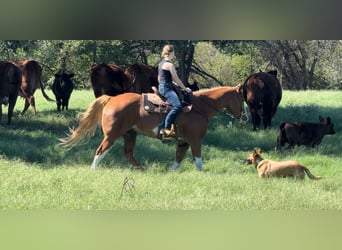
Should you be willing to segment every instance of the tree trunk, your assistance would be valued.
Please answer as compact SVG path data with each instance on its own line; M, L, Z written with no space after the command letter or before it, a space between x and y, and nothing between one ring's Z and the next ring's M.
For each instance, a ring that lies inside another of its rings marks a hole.
M176 58L178 59L179 67L177 68L177 72L179 76L179 77L186 86L188 85L188 81L191 69L195 48L191 40L184 42L178 42L177 47L175 50Z

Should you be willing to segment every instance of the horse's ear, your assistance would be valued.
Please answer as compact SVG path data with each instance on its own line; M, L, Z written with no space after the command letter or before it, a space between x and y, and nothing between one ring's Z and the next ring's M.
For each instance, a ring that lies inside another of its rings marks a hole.
M242 93L243 85L240 83L239 82L236 89L238 93Z

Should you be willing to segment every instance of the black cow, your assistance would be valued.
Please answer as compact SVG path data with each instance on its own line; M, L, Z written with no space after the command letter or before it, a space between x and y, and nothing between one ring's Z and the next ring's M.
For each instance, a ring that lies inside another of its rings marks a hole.
M71 78L75 75L73 73L69 74L62 72L61 73L57 73L55 74L55 78L52 86L52 90L55 96L56 100L57 107L57 111L60 111L62 105L62 110L66 109L67 111L70 97L74 87L73 83Z
M324 136L328 134L335 134L334 125L330 117L328 117L325 119L319 115L319 123L297 122L284 122L280 124L277 140L277 144L276 149L280 149L287 143L289 144L288 148L298 145L302 145L314 147L320 144Z
M243 95L246 102L249 108L252 117L253 129L255 131L259 128L262 116L263 121L264 129L271 127L271 121L275 114L278 106L282 98L282 89L279 81L277 78L277 70L267 72L260 72L252 74L245 80L243 87Z

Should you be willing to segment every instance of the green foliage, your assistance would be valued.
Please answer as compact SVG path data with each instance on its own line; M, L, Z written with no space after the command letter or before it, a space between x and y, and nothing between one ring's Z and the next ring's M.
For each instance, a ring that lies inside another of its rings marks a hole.
M56 72L60 69L71 71L75 74L74 80L76 88L83 89L90 87L89 76L90 68L93 63L114 63L122 67L137 63L145 63L155 66L159 63L161 48L168 42L176 46L176 65L180 67L179 72L181 79L193 81L197 81L202 88L220 85L232 85L245 80L249 74L256 72L277 69L284 89L341 89L342 76L341 65L342 41L328 40L262 40L258 41L224 40L211 41L195 40L0 40L0 60L18 60L29 58L41 62L43 66L43 81L50 85Z

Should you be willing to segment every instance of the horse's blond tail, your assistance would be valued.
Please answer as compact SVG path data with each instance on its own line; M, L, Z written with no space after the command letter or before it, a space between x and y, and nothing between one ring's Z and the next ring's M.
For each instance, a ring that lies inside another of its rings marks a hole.
M307 175L310 179L315 180L322 179L322 177L320 176L314 176L309 170L309 169L303 166L302 167L304 171L305 171Z
M88 108L82 115L80 120L79 125L76 130L70 129L70 133L68 137L59 139L60 143L63 147L67 147L70 148L75 146L85 137L90 137L94 135L96 128L102 117L102 112L104 107L112 97L106 95L102 95L96 99L90 104Z

